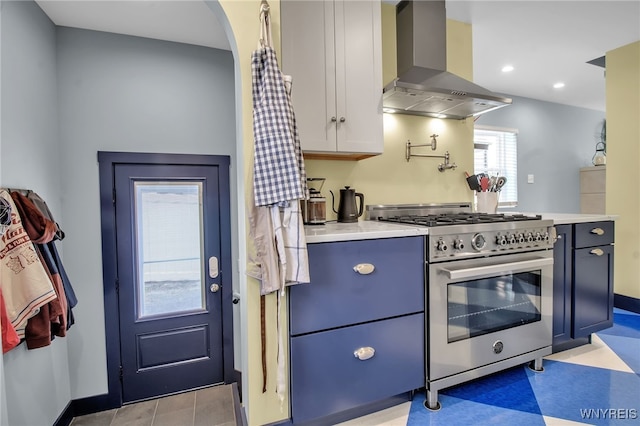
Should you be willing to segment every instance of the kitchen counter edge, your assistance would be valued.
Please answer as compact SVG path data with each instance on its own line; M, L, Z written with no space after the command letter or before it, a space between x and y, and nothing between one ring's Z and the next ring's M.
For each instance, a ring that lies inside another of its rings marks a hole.
M613 221L617 220L619 216L606 214L588 214L566 213L534 213L542 215L542 219L548 219L553 220L555 226L556 225L582 223L592 222Z
M428 228L374 221L359 221L352 223L340 223L330 222L323 225L305 225L305 233L307 244L330 242L348 241L372 239L404 237L427 235Z

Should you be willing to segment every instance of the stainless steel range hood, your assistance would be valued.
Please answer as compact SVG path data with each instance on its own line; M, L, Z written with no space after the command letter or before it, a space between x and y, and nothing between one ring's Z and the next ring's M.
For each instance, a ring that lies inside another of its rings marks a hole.
M444 1L401 1L396 7L397 59L398 78L383 89L383 107L385 112L389 112L445 118L462 119L483 113L512 104L512 100L502 96L446 71L446 13Z

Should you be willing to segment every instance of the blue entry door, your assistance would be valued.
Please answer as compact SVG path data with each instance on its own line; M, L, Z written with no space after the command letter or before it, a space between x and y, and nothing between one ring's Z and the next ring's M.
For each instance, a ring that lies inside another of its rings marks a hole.
M222 286L231 286L231 274L222 267L229 264L230 252L225 233L229 233L227 216L225 223L223 207L228 208L228 191L220 182L228 182L228 178L220 176L221 168L214 165L119 164L114 164L117 276L122 394L122 402L131 402L224 382Z

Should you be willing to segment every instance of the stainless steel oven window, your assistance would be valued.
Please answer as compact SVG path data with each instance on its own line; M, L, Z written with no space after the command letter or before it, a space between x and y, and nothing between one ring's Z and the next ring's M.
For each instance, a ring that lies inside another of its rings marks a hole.
M503 275L448 284L447 289L447 319L448 342L450 343L522 325L541 321L541 302L542 270L537 270Z

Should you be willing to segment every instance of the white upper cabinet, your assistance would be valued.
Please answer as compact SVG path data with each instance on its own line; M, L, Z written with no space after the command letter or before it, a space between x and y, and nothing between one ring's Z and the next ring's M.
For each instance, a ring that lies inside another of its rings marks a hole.
M293 78L292 97L302 148L308 159L312 153L350 155L355 159L383 153L382 80L381 13L381 1L336 1L281 1L282 70Z

